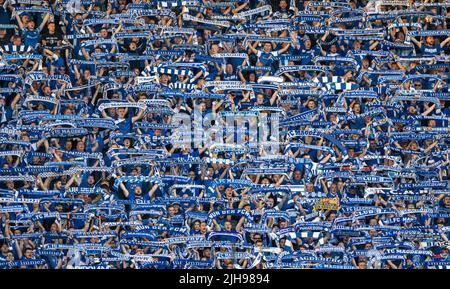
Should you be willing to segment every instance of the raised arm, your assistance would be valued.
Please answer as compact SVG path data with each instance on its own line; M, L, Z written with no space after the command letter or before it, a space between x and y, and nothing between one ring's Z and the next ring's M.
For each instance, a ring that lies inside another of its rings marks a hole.
M39 27L39 31L43 31L42 30L46 24L50 17L50 13L46 13L46 14L43 19L42 22Z
M22 21L19 13L17 13L15 14L18 25L20 29L23 29L24 27L24 25Z
M440 43L440 47L443 48L450 40L450 36L448 37L444 40L444 41Z
M73 175L66 184L66 186L65 184L66 188L70 187L73 183L74 181L75 183L76 179L80 172L78 173Z
M149 198L152 199L154 194L157 189L158 189L159 185L157 184L158 183L154 184L152 188L149 192Z
M245 217L241 217L239 221L236 226L236 230L237 232L241 232L242 226L243 225L245 221Z
M429 153L431 150L439 144L439 141L437 140L435 141L431 144L431 145L427 147L424 151L425 154Z
M426 111L425 111L420 115L424 116L427 116L429 114L435 109L436 105L434 102L430 107L428 107Z
M138 115L137 115L132 118L132 122L134 123L142 118L145 112L145 109L140 108L139 111Z
M284 47L278 50L278 54L281 54L288 50L291 44L289 43L288 43L283 46Z
M413 43L419 48L423 47L422 46L421 42L416 39L413 37L410 38Z
M128 191L123 183L119 183L121 184L119 185L123 192L125 197L128 198L129 194L129 191Z
M220 226L214 218L212 221L212 222L216 230L217 231L221 231L221 227Z
M233 14L236 14L247 6L247 4L249 3L245 2L244 3L240 5L234 9L232 11Z
M247 45L251 52L255 54L258 54L258 50L254 48L250 42L248 42ZM255 47L257 45L258 41L254 43Z

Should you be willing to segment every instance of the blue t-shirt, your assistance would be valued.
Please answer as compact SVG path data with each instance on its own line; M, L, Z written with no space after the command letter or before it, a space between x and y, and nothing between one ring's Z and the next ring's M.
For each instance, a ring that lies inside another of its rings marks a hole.
M423 44L420 49L420 53L423 55L432 55L432 56L436 55L440 53L442 49L439 44L434 45L434 46Z
M115 122L117 126L120 131L120 133L125 134L130 132L131 128L131 120L129 118L125 118L123 119L117 119Z
M39 38L40 31L36 28L32 31L27 28L23 28L22 30L23 40L24 44L31 47L35 48L38 42Z
M279 55L277 51L271 51L267 53L263 51L258 51L257 56L258 56L258 60L264 65L262 66L271 66L272 62L274 61L273 58Z

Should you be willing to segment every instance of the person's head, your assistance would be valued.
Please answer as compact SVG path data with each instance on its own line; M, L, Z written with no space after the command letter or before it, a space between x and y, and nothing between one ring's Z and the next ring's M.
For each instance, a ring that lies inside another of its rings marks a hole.
M227 220L227 221L224 222L224 230L227 231L231 231L232 229L232 224L231 222Z
M378 221L376 218L371 218L369 221L369 225L372 226L376 226Z
M170 205L167 210L169 217L173 217L175 214L175 207L172 205Z
M160 77L160 83L164 84L168 84L170 79L168 75L166 74L162 74Z
M358 262L358 269L367 269L367 265L366 261L362 261Z
M87 80L90 79L91 75L91 71L89 69L85 69L83 72L83 78Z
M232 189L231 187L227 187L225 190L225 196L228 198L232 197Z
M339 122L338 115L337 113L332 113L329 118L331 122L336 123L338 123Z
M333 54L337 53L338 49L336 44L332 44L330 47L330 53Z
M12 155L8 155L4 158L6 158L6 162L9 164L10 164L14 161L14 157Z
M54 22L49 22L47 26L47 28L50 33L54 33L55 31L55 29L56 27Z
M158 137L161 136L162 132L161 129L153 129L154 136Z
M15 188L14 182L12 181L6 181L6 185L7 189L12 190Z
M450 196L445 196L443 200L443 203L445 207L450 207Z
M54 189L57 190L61 190L62 186L62 181L60 180L56 180L54 184Z
M140 197L142 194L142 188L139 186L135 186L133 189L133 191L136 197Z
M361 107L359 103L355 103L352 108L353 112L356 114L362 113L361 112Z
M212 7L207 7L205 10L205 14L210 17L213 15L213 11Z
M279 227L282 228L286 228L288 225L288 223L286 219L281 219L279 222Z
M219 51L219 46L216 44L212 44L210 48L210 54L217 54Z
M419 149L418 145L416 141L411 141L410 146L409 144L409 149L414 150L414 151Z
M205 112L206 110L206 102L202 101L201 101L198 106L199 111L201 112Z
M32 248L28 247L27 247L24 252L24 254L25 258L30 259L32 258L32 252L33 252Z
M122 107L120 107L116 109L117 116L120 118L125 118L126 110L126 108Z
M248 78L249 82L256 82L256 73L252 72L251 71L248 75Z
M422 90L422 83L419 81L415 81L414 84L414 88L417 90Z
M303 43L304 43L304 47L308 50L312 48L312 43L309 37L305 37Z
M42 88L42 90L45 96L49 96L51 94L51 90L50 86L46 85Z
M28 29L28 30L33 31L35 28L35 22L32 20L31 20L27 22L26 25Z
M15 45L21 45L22 40L20 36L18 35L16 35L12 37L12 44Z
M440 228L444 226L445 224L445 219L443 218L437 218L435 222L436 225L438 225L436 226Z
M58 230L58 225L56 223L52 223L50 229L51 232L57 232Z
M331 193L332 192L336 192L337 190L337 183L333 182L332 184L331 182L330 188Z
M208 167L207 173L209 178L213 177L214 173L214 168L212 167Z
M251 240L255 242L255 241L262 240L261 234L257 233L255 233L251 235Z
M263 49L265 53L269 53L272 49L272 46L270 42L264 42L263 47Z
M59 66L58 69L58 73L61 74L66 74L66 67L64 66Z
M3 243L1 247L0 248L0 252L3 254L1 255L6 255L9 251L9 249L7 243Z
M207 223L203 221L200 223L200 229L201 233L206 233L207 231Z
M435 44L435 38L432 36L426 36L425 39L426 44L431 46Z
M207 259L209 259L211 256L211 249L209 248L204 248L203 252L203 256Z
M120 98L120 97L119 93L115 92L113 92L111 96L111 99L114 100L119 100Z
M106 28L102 28L99 33L101 38L107 38L108 36L108 32Z
M68 151L71 151L73 147L73 145L72 141L68 140L64 143L64 149Z
M330 212L327 218L327 221L334 221L336 218L336 213L334 212Z
M60 212L64 211L63 210L63 205L61 203L57 203L55 206L55 211Z
M84 142L80 140L80 141L77 142L76 150L79 152L84 152L85 146Z
M309 110L311 110L315 108L316 106L316 104L314 100L310 99L309 101L308 99L307 105L306 105Z
M137 169L135 168L131 170L131 175L134 177L136 177L139 173Z
M268 208L273 208L275 203L275 201L273 197L270 197L268 198L266 203Z
M271 181L268 177L264 177L261 182L261 184L265 185L269 185L271 182Z
M92 54L98 54L102 53L102 48L100 47L95 47ZM99 57L98 59L100 59Z
M136 42L132 41L131 43L130 41L129 47L130 51L135 51L137 47L137 46Z
M231 74L233 73L233 65L229 63L226 65L226 73Z
M36 107L37 110L45 110L45 106L44 106L43 102L39 102Z
M131 146L131 140L129 138L125 138L123 142L125 148L130 148Z
M264 103L264 95L260 93L256 95L256 104L259 105L263 105Z
M90 184L90 186L94 184L95 183L95 179L93 175L89 175L87 178L87 182L89 186Z
M363 68L367 68L365 69L369 68L369 66L370 64L368 59L367 58L363 58L362 60L362 64Z
M197 220L193 222L193 226L192 227L195 231L199 231L200 230L200 226L201 222L198 220Z
M377 143L375 139L369 139L369 147L371 150L375 150L377 147Z
M197 82L197 87L199 88L203 88L203 87L206 82L207 81L203 78L199 78Z

